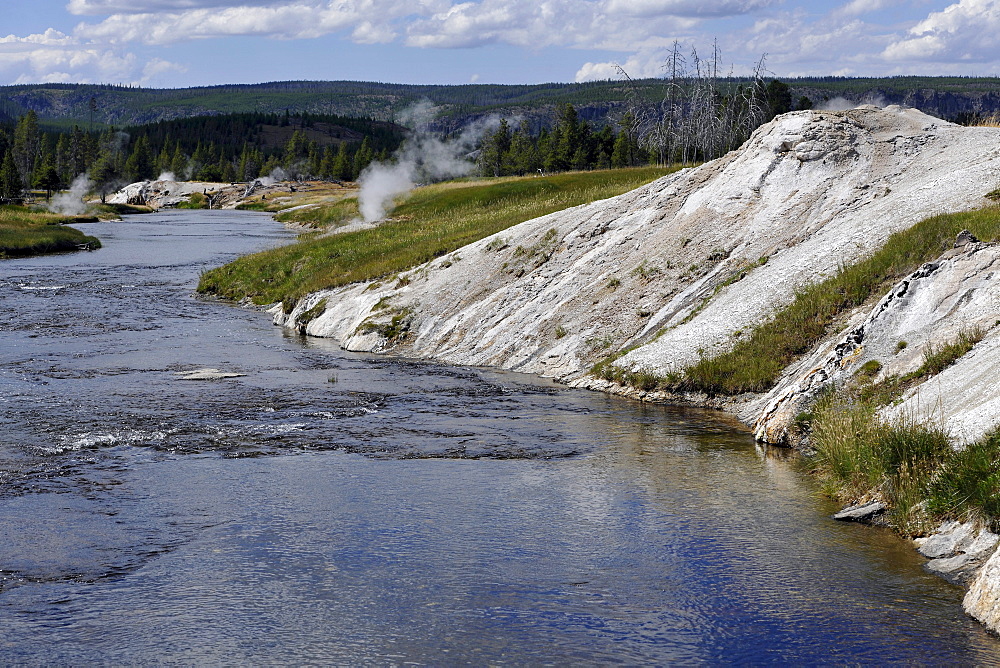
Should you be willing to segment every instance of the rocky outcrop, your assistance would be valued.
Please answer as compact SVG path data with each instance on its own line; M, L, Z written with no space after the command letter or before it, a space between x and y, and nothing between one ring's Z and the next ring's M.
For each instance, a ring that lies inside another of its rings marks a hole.
M550 376L575 385L600 387L602 383L586 375L592 364L617 349L636 347L616 363L624 368L664 374L676 371L703 356L719 353L793 297L796 290L875 250L891 234L931 214L978 206L993 187L1000 158L1000 129L955 127L911 109L865 107L845 112L794 112L761 127L741 149L708 164L671 175L625 195L531 220L389 280L326 291L302 300L291 313L276 312L276 321L317 336L334 337L351 350L388 350L460 364L487 365ZM323 299L327 306L322 314L313 311ZM398 337L398 326L406 326L407 337Z
M825 387L846 382L866 364L877 363L876 381L891 375L903 376L920 368L926 350L952 342L962 331L978 330L987 334L970 354L934 378L934 382L918 385L905 395L902 403L884 410L887 417L904 415L924 421L933 420L946 426L959 445L977 439L1000 421L1000 394L993 389L1000 370L1000 355L995 353L1000 321L1000 246L960 240L966 243L927 263L894 286L867 314L856 314L847 327L785 373L779 384L761 400L751 401L743 412L752 419L757 439L771 443L783 443L796 415L807 408Z

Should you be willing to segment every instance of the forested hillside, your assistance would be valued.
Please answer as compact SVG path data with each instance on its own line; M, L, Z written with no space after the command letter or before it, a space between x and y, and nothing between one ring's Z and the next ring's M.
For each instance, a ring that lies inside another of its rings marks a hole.
M400 113L415 102L426 99L441 107L438 123L444 129L459 127L472 118L499 111L527 119L536 130L554 123L557 104L572 103L582 119L601 127L614 122L631 100L656 105L668 96L668 79L643 79L639 80L525 85L474 84L453 86L411 85L372 82L322 81L279 82L180 89L152 89L113 85L37 84L0 87L0 120L12 121L34 110L43 124L93 126L132 126L194 116L245 113L333 115L389 121L399 120ZM841 97L853 102L875 101L906 104L947 120L967 112L1000 112L1000 78L906 77L874 78L832 77L785 79L795 100L806 95L816 106ZM742 80L722 79L737 84Z
M133 87L60 84L0 87L0 199L17 200L25 189L53 190L68 187L77 176L86 174L102 195L126 183L170 173L180 180L247 181L283 168L290 177L354 180L372 160L386 161L401 144L414 123L405 112L417 101L430 100L435 111L426 130L449 134L476 120L489 120L474 154L480 174L491 176L693 162L715 158L739 146L761 124L789 110L864 102L908 104L961 122L1000 111L1000 82L995 79L900 77L888 79L802 78L786 82L765 78L760 70L753 79L717 78L715 66L701 62L691 72L679 69L664 79L609 81L582 84L426 86L355 82L291 82L158 91Z

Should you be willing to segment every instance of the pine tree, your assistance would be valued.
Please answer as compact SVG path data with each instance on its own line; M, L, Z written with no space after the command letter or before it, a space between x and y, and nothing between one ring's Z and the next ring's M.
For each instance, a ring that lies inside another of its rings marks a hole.
M37 161L40 155L41 145L37 114L32 110L19 120L15 130L13 143L12 156L17 167L23 188L29 188Z
M483 139L478 159L480 171L483 175L501 176L504 172L504 158L509 153L511 144L511 136L508 122L503 118L495 131L486 135Z
M33 180L34 187L46 190L46 200L50 198L53 190L57 190L60 186L60 178L55 166L55 159L52 151L46 150L38 164Z
M9 150L4 153L2 164L0 167L0 199L8 201L14 200L20 197L22 190L22 185L19 173L11 151Z
M149 145L145 135L141 135L136 141L133 150L125 164L125 174L128 179L132 181L137 181L150 179L154 177L152 173L154 169L153 164L152 157L149 150Z
M353 175L355 179L374 159L374 153L370 145L369 138L365 136L359 149L354 156Z
M536 142L531 136L529 127L526 121L522 121L521 126L512 134L510 149L510 169L512 173L520 175L537 172L541 167L538 148Z
M353 166L351 158L348 152L346 142L341 142L338 147L337 153L333 163L332 177L339 180L351 180L356 176L353 172Z
M186 180L188 176L188 161L181 149L179 141L174 150L170 163L169 171L173 173L178 180Z

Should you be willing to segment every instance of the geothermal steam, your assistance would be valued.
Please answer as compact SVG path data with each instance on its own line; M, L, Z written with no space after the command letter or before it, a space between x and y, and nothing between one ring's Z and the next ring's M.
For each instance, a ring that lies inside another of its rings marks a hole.
M92 187L92 183L88 175L84 173L77 176L72 183L68 191L57 193L50 200L48 206L50 211L66 215L80 215L86 212L87 206L83 198Z
M393 157L393 161L384 163L374 162L364 169L358 179L360 187L358 198L360 211L365 222L376 221L383 218L392 206L394 198L410 191L419 182L433 182L470 174L475 165L467 156L473 151L484 132L499 123L499 119L493 118L467 126L457 138L443 139L428 132L428 123L433 118L435 110L431 103L425 101L408 110L401 122L414 126L414 132L404 143Z

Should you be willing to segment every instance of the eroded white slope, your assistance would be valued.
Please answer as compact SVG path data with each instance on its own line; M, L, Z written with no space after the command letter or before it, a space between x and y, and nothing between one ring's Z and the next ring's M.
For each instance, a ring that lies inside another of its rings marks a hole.
M686 367L702 353L709 357L727 349L739 332L748 331L792 299L796 288L816 281L878 249L891 234L934 214L971 208L984 204L983 194L995 188L1000 132L983 128L970 129L943 123L914 110L865 108L840 114L800 114L784 117L759 132L711 183L690 196L681 214L730 231L728 241L735 246L734 256L770 255L770 260L743 280L721 290L695 318L668 331L660 339L625 356L619 365L661 371Z
M976 207L996 184L1000 154L1000 129L957 127L911 109L867 107L845 112L794 112L761 127L741 149L708 164L666 177L625 195L528 221L388 281L349 286L304 298L291 314L275 313L276 321L314 335L333 337L349 350L396 351L461 364L497 366L587 384L586 371L593 362L626 345L646 343L621 359L618 364L664 373L721 350L788 301L797 289L876 249L890 234L931 214ZM300 326L301 317L324 299L326 311ZM396 332L408 326L406 339L391 341L381 334Z

